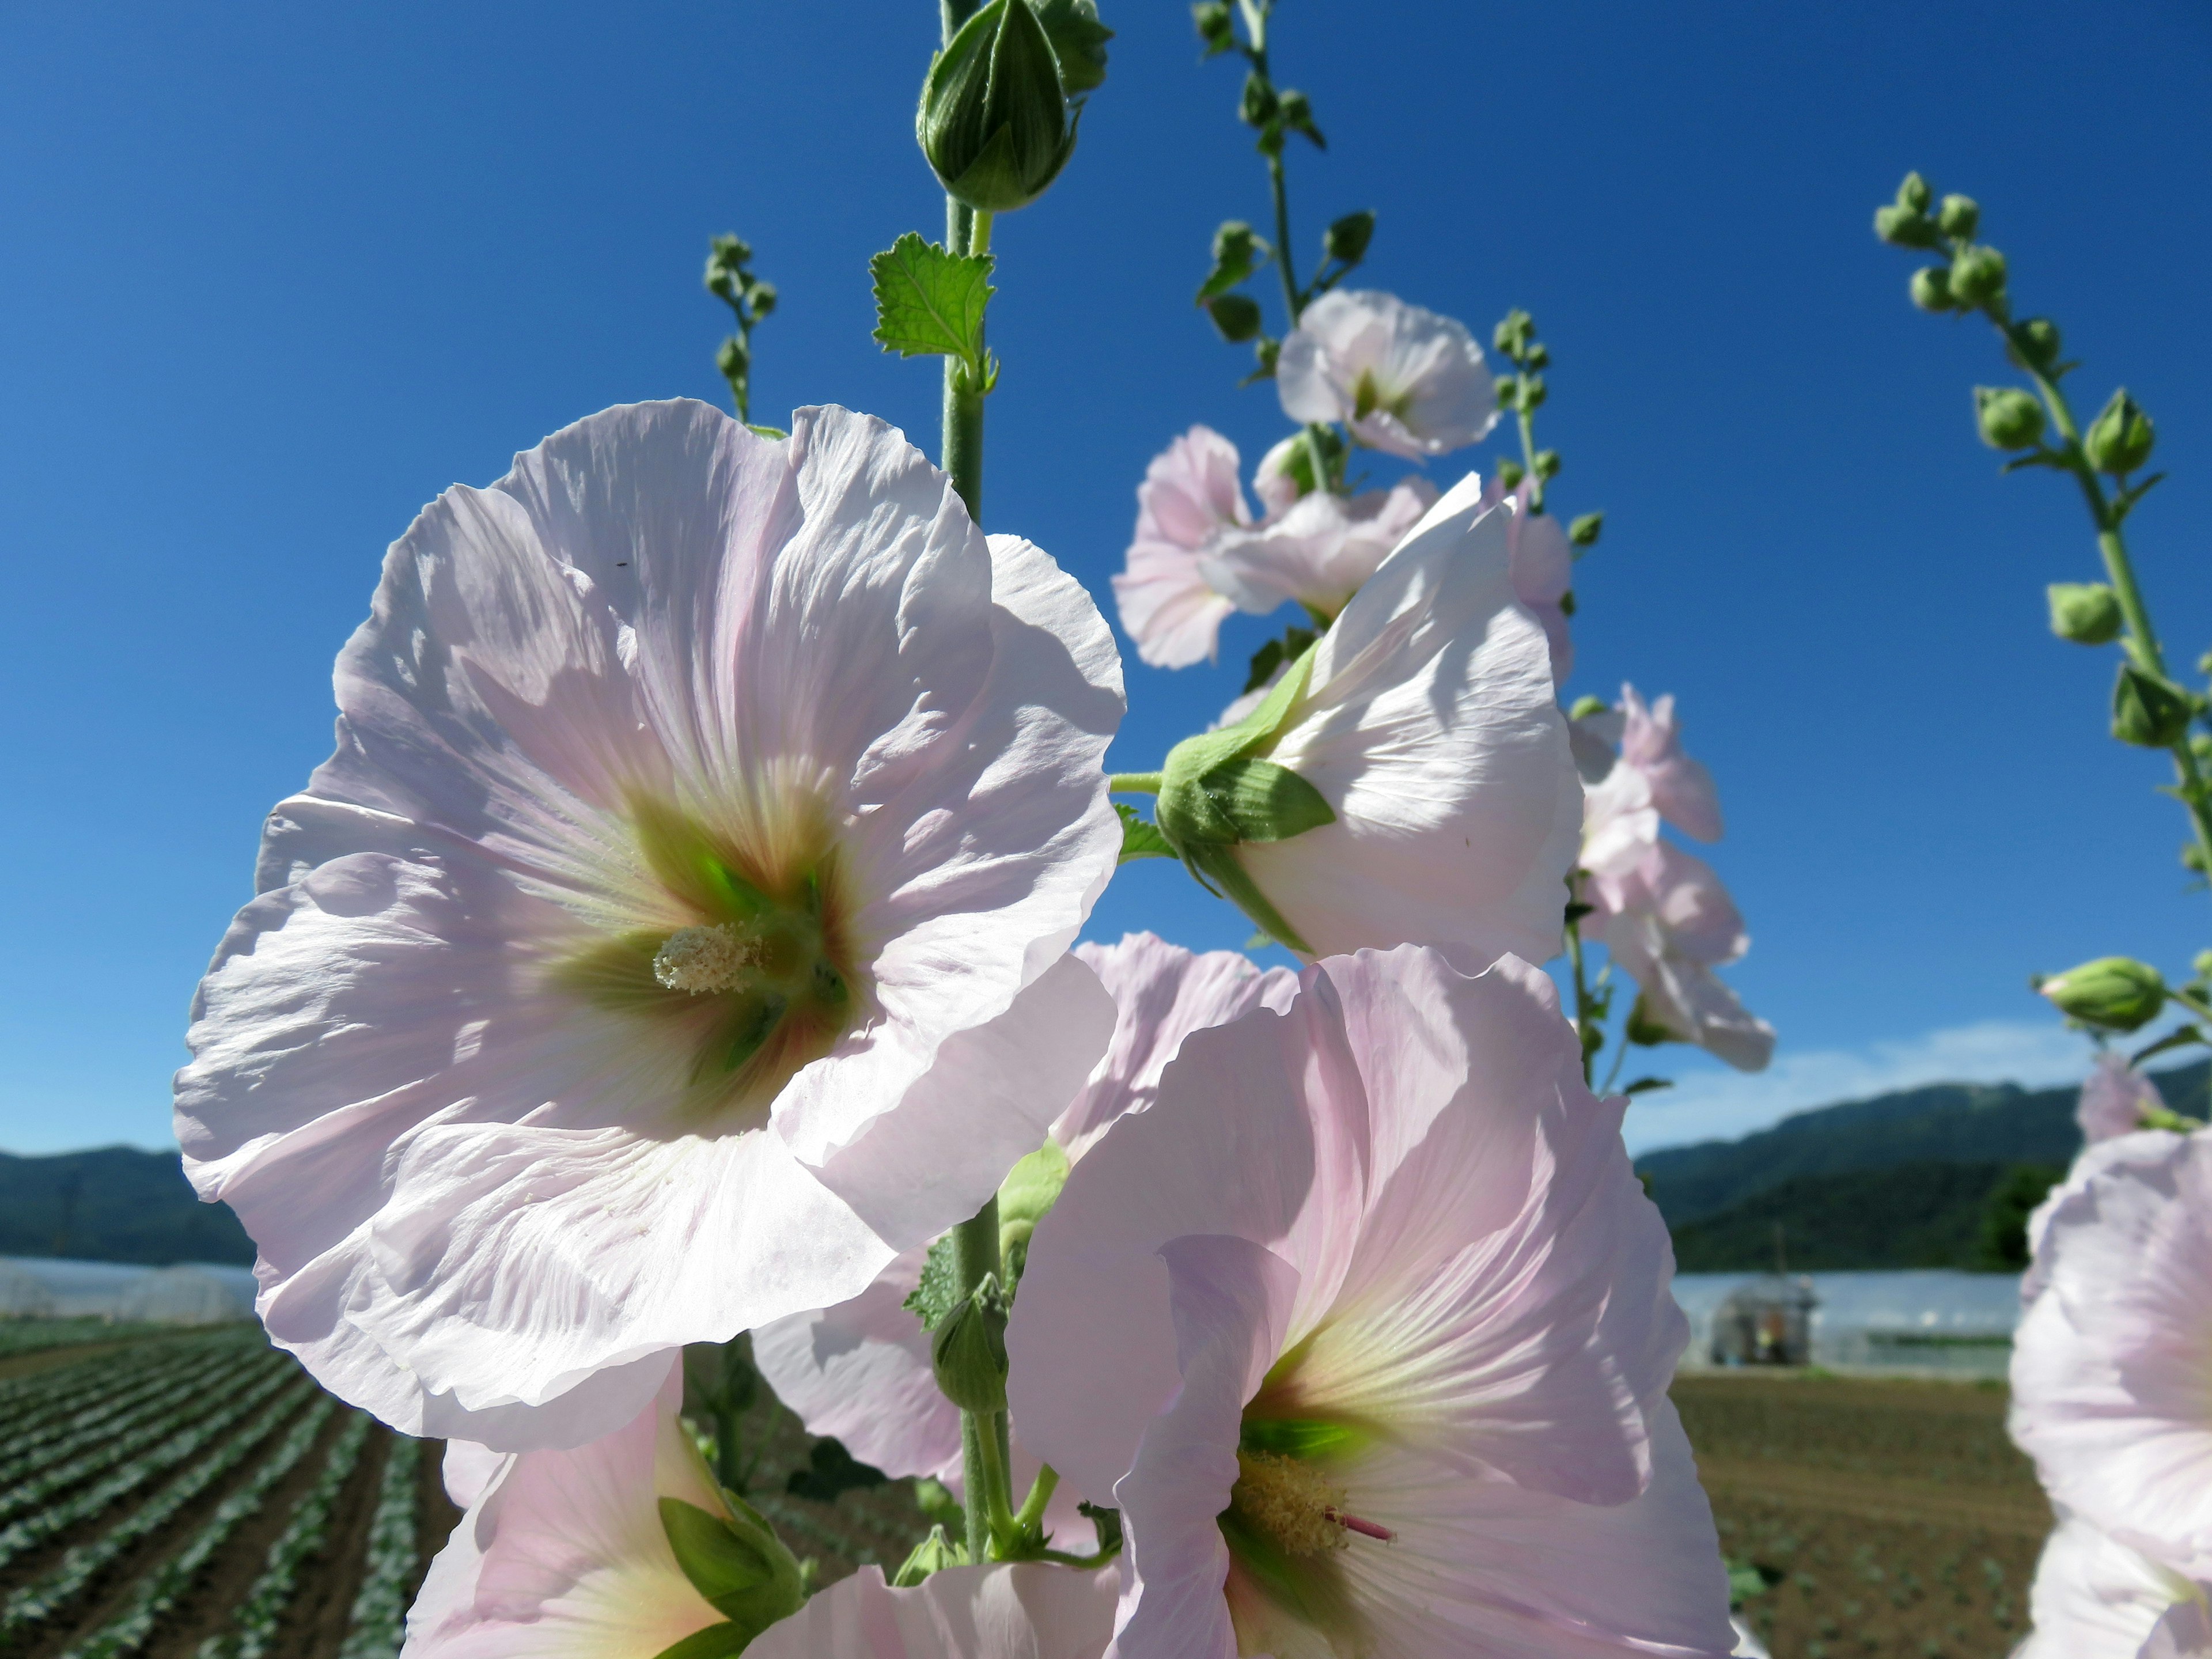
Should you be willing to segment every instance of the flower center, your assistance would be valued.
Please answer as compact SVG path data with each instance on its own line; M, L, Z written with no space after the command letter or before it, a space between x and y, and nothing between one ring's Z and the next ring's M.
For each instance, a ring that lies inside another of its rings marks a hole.
M658 982L668 988L696 995L737 989L748 970L759 963L762 953L757 940L744 939L728 923L685 927L671 935L654 955L652 969Z
M1231 1506L1250 1524L1267 1534L1287 1555L1304 1556L1347 1547L1349 1538L1336 1519L1346 1493L1329 1482L1314 1467L1298 1459L1262 1450L1239 1450L1239 1477L1231 1492Z
M1371 369L1364 369L1353 386L1354 405L1353 420L1364 420L1378 410L1404 421L1412 401L1411 392L1401 392L1395 397L1385 396Z

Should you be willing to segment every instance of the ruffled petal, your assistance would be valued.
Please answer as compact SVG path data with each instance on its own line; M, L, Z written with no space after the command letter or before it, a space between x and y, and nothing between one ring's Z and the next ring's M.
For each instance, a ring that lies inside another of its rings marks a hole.
M1099 1659L1111 1632L1118 1577L1113 1568L1089 1573L1044 1563L947 1568L910 1589L889 1587L879 1567L869 1566L812 1595L800 1611L757 1637L746 1650L756 1659Z

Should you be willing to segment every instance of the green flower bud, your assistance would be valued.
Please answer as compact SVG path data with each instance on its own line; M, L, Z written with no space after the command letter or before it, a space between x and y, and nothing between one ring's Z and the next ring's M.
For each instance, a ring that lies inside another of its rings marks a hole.
M1493 346L1501 354L1516 362L1521 361L1527 352L1536 331L1532 315L1516 307L1495 325L1493 331Z
M2048 372L2058 361L2061 350L2061 336L2057 326L2047 318L2032 318L2017 325L2008 342L2008 356L2021 367Z
M2119 635L2124 620L2115 592L2102 583L2049 585L2048 594L2051 631L2060 638L2087 645L2107 644Z
M1966 307L1978 306L1996 298L2004 291L2007 272L2005 258L1997 249L1984 246L1971 245L1960 249L1954 256L1949 270L1949 288L1954 301Z
M1977 386L1974 391L1977 419L1982 440L1991 447L2002 451L2025 449L2035 445L2041 438L2045 424L2045 413L2036 396L2018 388Z
M1002 1182L998 1193L1001 1255L1010 1257L1018 1248L1025 1248L1038 1222L1050 1211L1066 1182L1071 1168L1067 1155L1056 1141L1048 1139L1040 1148L1018 1162Z
M1525 470L1520 462L1502 456L1498 462L1497 476L1501 490L1509 491L1516 488L1525 476Z
M1511 414L1520 408L1521 376L1507 374L1495 382L1494 392L1499 410L1504 413Z
M2120 1032L2134 1031L2156 1017L2165 1004L2167 988L2156 968L2134 959L2115 957L2095 960L2036 982L2035 988L2068 1017L2094 1027Z
M2093 422L2083 439L2084 453L2093 467L2119 477L2138 469L2148 459L2155 442L2154 422L2123 387L2115 392Z
M1538 449L1532 457L1534 469L1539 477L1547 480L1556 476L1560 470L1561 463L1559 454L1554 448Z
M1532 410L1540 406L1545 400L1547 393L1546 381L1540 374L1528 374L1522 377L1520 407L1525 410Z
M1925 215L1933 199L1932 189L1916 170L1908 173L1899 185L1896 197L1897 204L1917 215Z
M1524 365L1532 371L1545 368L1549 363L1548 347L1539 342L1529 344L1523 359Z
M1929 266L1916 270L1911 280L1910 291L1913 303L1923 310L1938 313L1957 308L1957 302L1951 293L1948 268L1942 266Z
M1567 712L1570 720L1580 720L1607 711L1609 705L1601 698L1588 693L1577 699Z
M1873 224L1878 238L1893 246L1924 249L1937 247L1940 240L1936 224L1919 213L1897 205L1886 205L1876 210Z
M1364 258L1371 240L1376 216L1372 211L1362 210L1344 216L1329 225L1324 235L1324 252L1327 257L1348 266L1358 264Z
M1326 149L1325 138L1313 119L1310 99L1301 90L1287 89L1280 94L1279 117L1284 126L1304 136L1317 148Z
M2187 693L2169 681L2142 670L2131 662L2121 664L2113 691L2112 734L2121 742L2149 748L2170 748L2185 737L2195 710Z
M2198 952L2192 961L2192 969L2199 979L2212 979L2212 949Z
M1231 291L1201 301L1224 339L1231 343L1241 343L1255 338L1261 330L1262 317L1259 305L1247 295Z
M932 1364L939 1389L949 1401L963 1411L989 1414L1006 1408L1005 1384L1008 1364L1004 1337L1007 1308L995 1276L988 1276L970 1297L954 1306L932 1332Z
M894 1588L910 1588L919 1585L938 1571L969 1564L965 1547L949 1539L942 1524L933 1525L927 1538L916 1546L890 1580Z
M725 339L718 349L715 360L718 367L726 378L733 381L744 380L749 374L750 360L748 349L739 336L732 335Z
M700 1595L738 1628L731 1635L749 1638L797 1610L805 1600L804 1577L799 1565L763 1516L741 1499L724 1492L730 1516L717 1515L678 1498L660 1498L658 1505L664 1530L680 1568Z
M1571 544L1579 548L1587 548L1596 544L1601 532L1603 515L1601 511L1578 515L1568 526Z
M1949 194L1943 198L1936 222L1943 234L1959 239L1971 239L1978 225L1978 206L1972 198L1961 194Z
M945 190L973 210L997 213L1019 209L1042 193L1065 166L1077 139L1053 48L1030 0L992 0L966 22L930 65L917 116L917 140Z
M1239 115L1244 124L1256 128L1262 127L1276 118L1280 111L1280 102L1268 80L1255 70L1248 75L1241 93Z
M1201 0L1191 9L1194 26L1206 50L1205 56L1209 58L1235 48L1235 41L1231 8L1224 0Z

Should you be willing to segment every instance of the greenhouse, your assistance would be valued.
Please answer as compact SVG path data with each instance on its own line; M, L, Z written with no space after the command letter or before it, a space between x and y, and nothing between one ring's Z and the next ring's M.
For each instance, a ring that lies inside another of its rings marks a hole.
M54 1311L54 1299L51 1292L33 1275L12 1262L0 1261L0 1318L40 1318L51 1316Z
M252 1318L257 1283L250 1268L195 1262L157 1268L145 1265L38 1257L0 1258L0 1316L89 1318L157 1323L204 1324ZM14 1299L20 1295L32 1305L18 1307Z
M2002 1376L2010 1360L2011 1334L2020 1318L2019 1279L2014 1275L1972 1273L1948 1270L1818 1273L1789 1276L1693 1273L1675 1277L1674 1294L1691 1322L1692 1337L1682 1363L1686 1368L1760 1363L1761 1346L1755 1323L1747 1341L1744 1320L1767 1316L1765 1353L1784 1364L1813 1364L1836 1369L1910 1370L1974 1376ZM1784 1341L1788 1297L1776 1287L1800 1286L1811 1301L1804 1311L1806 1344L1793 1353Z

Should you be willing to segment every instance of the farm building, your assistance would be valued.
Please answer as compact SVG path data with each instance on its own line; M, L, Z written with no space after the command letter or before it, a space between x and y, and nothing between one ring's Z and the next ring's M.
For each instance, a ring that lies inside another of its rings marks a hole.
M1812 1302L1807 1311L1808 1357L1811 1363L1839 1369L1896 1369L2002 1376L2009 1360L2011 1334L2021 1316L2017 1275L1972 1273L1948 1270L1881 1271L1793 1274L1789 1281L1807 1286ZM1737 1292L1779 1279L1778 1274L1684 1273L1674 1279L1674 1294L1692 1327L1691 1341L1682 1363L1690 1367L1755 1362L1733 1334L1723 1337L1723 1312ZM1740 1320L1741 1310L1725 1317Z
M0 1318L49 1317L54 1313L54 1297L35 1277L14 1263L0 1261Z
M1717 1364L1804 1364L1811 1356L1811 1320L1818 1301L1807 1278L1776 1273L1760 1275L1738 1285L1725 1296L1711 1315L1706 1348L1711 1362Z
M185 1324L218 1322L252 1318L256 1282L249 1268L190 1262L158 1269L143 1265L37 1257L0 1258L0 1316L10 1312L8 1285L20 1282L28 1287L23 1294L46 1297L45 1304L34 1310L39 1316Z

